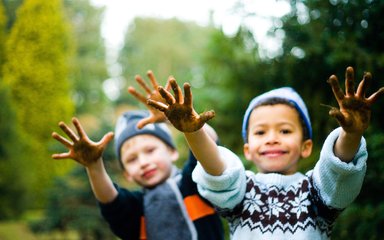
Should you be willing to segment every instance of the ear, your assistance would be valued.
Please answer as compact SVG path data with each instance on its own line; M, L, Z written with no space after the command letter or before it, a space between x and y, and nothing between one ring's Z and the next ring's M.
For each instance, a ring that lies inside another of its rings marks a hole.
M302 158L306 158L310 156L312 152L313 142L311 139L309 139L305 140L302 144L301 149L301 156Z
M171 161L172 162L174 162L178 160L179 158L179 154L177 150L169 146L167 146L167 150L168 150Z
M251 155L249 149L249 144L247 143L245 143L243 147L243 150L245 158L249 161L251 161Z
M179 159L179 155L178 151L174 149L170 149L171 153L171 158L172 162L174 162L178 160Z

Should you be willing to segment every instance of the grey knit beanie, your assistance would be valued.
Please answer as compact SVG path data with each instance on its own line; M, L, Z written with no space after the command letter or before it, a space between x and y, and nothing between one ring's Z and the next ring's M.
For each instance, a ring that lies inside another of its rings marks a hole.
M141 120L149 116L149 112L144 110L134 110L125 112L118 118L115 129L115 148L116 154L120 163L121 163L120 151L123 144L126 140L132 137L143 134L149 134L157 137L169 146L174 149L176 149L175 145L172 138L171 133L169 129L165 123L160 123L148 124L141 129L137 129L137 123Z

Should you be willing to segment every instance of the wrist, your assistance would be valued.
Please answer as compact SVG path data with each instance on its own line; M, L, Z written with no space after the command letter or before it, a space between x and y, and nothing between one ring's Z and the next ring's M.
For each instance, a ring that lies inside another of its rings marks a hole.
M104 169L103 159L101 157L99 158L95 161L91 162L86 165L85 166L86 170L89 171L96 172Z
M339 157L342 161L347 162L351 161L354 157L359 147L362 138L362 134L358 133L354 133L346 132L343 130L341 130L334 146L334 152L335 156Z
M341 130L339 134L339 138L341 138L347 141L357 141L359 142L363 135L363 132L349 132L345 131L342 127Z

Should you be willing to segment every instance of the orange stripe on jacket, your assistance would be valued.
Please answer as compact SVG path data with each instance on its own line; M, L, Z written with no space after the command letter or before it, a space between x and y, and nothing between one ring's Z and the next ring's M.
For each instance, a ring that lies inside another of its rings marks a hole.
M146 234L145 219L143 215L141 218L140 230L140 234L139 239L142 240L146 240L147 238Z
M195 220L215 213L215 212L214 208L202 200L199 196L200 195L192 195L185 198L184 199L184 203L188 214L191 221L195 221ZM146 235L145 218L141 216L140 233L140 240L145 240L147 239Z
M215 213L215 212L214 208L202 200L199 196L200 195L193 195L185 197L184 199L184 203L190 219L195 222L195 220Z

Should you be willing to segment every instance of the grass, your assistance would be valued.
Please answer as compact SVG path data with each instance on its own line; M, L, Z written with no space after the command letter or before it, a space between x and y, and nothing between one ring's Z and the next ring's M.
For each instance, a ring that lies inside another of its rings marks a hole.
M19 239L28 240L34 240L38 238L32 234L29 230L27 225L22 223L16 222L0 222L0 239L3 240L10 240L15 239L15 240Z
M31 232L28 227L26 223L22 222L6 221L8 222L0 222L0 240L53 240L51 239L58 240L77 240L79 239L76 233L66 233L65 234L58 232L54 232L46 234L39 234L37 235Z

